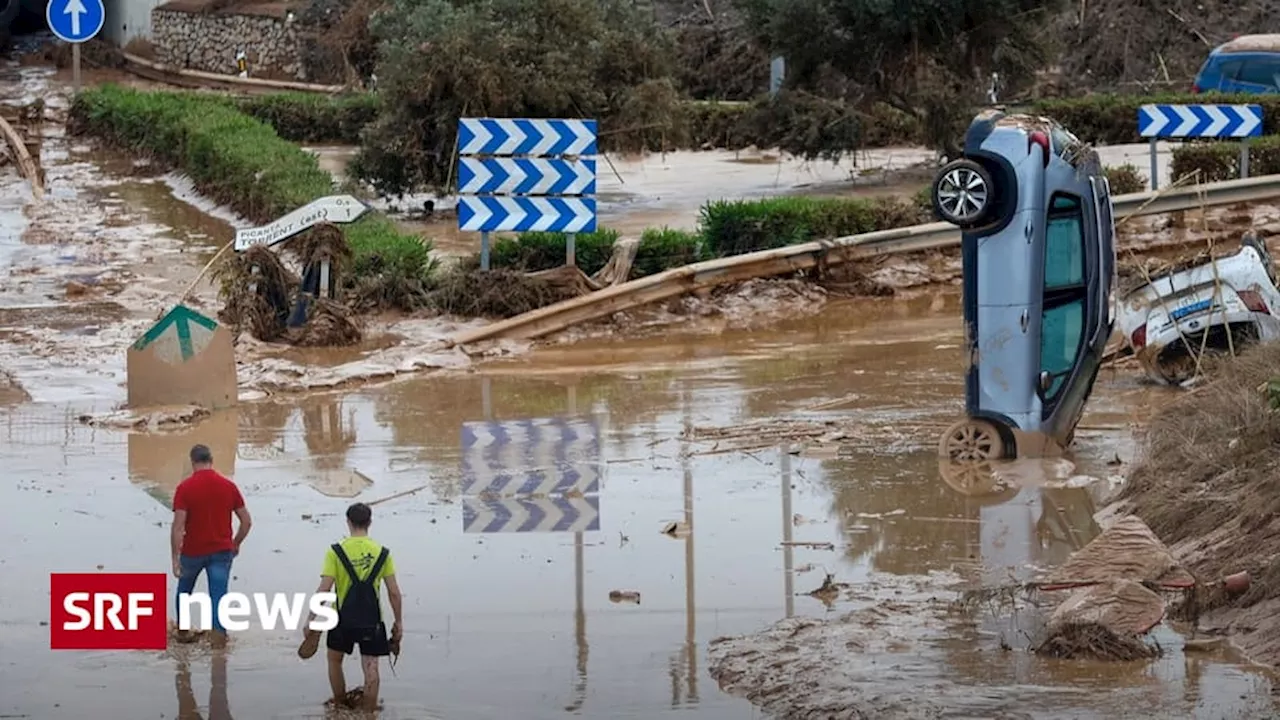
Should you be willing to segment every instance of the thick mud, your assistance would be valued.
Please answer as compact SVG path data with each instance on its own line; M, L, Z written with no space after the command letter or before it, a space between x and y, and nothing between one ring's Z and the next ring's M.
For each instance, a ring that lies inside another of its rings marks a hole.
M1162 395L1125 374L1104 373L1072 460L1047 473L1067 481L968 497L938 479L935 432L960 410L959 307L954 297L835 302L822 317L781 322L773 331L728 331L712 337L578 343L478 366L481 372L424 376L353 392L245 404L174 432L135 433L83 424L79 417L110 410L105 404L45 402L0 410L0 459L15 480L0 487L0 502L23 509L0 527L0 542L24 550L0 590L6 652L0 672L0 714L51 718L168 716L175 708L226 706L233 717L319 717L326 690L323 665L294 657L297 638L285 632L251 631L236 636L225 658L184 646L163 653L49 652L45 587L49 571L156 571L167 567L168 505L191 443L205 443L242 488L257 522L233 572L236 590L306 592L314 586L323 548L343 533L341 513L353 497L375 503L374 534L394 550L406 601L406 651L383 684L387 718L555 718L569 712L588 717L752 717L749 701L719 689L709 673L730 645L712 639L750 634L785 618L836 619L855 612L848 633L791 619L804 653L785 649L778 628L751 642L756 650L781 653L819 671L804 684L759 676L757 702L778 709L800 695L818 699L875 688L876 703L919 696L969 717L994 717L1012 705L1030 717L1081 717L1126 708L1127 717L1225 717L1268 700L1269 680L1225 657L1171 653L1152 666L1098 667L1037 659L1019 647L1011 627L915 612L913 602L945 601L955 581L985 572L999 577L1054 565L1093 536L1099 500L1076 477L1122 473L1134 450L1125 421ZM600 427L603 472L598 531L573 532L465 532L459 484L461 422L568 416L592 416ZM711 433L749 423L834 423L843 433L825 442L732 450L706 439ZM844 590L811 596L828 574Z

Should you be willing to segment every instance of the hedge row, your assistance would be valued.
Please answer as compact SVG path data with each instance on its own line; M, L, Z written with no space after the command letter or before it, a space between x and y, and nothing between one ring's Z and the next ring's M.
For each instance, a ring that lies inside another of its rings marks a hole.
M651 150L738 148L777 140L777 120L758 103L693 102L686 103L670 125L644 128L605 127L601 145L623 143L629 150L641 147ZM1218 94L1173 94L1149 96L1100 94L1076 98L1038 100L1024 110L1056 119L1082 139L1099 145L1143 142L1137 131L1138 107L1154 103L1184 104L1196 103L1257 104L1264 108L1264 134L1280 134L1280 95L1234 95ZM299 142L359 143L361 129L378 115L378 101L375 95L354 94L331 97L305 93L281 93L235 99L236 105L252 116L272 125L283 138ZM920 141L921 129L917 119L891 108L879 105L859 117L859 140L864 147L879 147ZM790 109L814 116L811 134L820 135L828 123L821 115L828 110L808 101L799 101ZM793 132L808 132L802 119L787 117Z
M90 133L119 148L156 159L187 174L202 193L256 223L266 223L333 191L333 178L319 167L314 156L280 137L271 126L242 112L222 97L190 93L147 92L107 84L77 94L68 120L72 132ZM402 289L425 283L432 267L429 261L430 244L415 236L401 234L387 217L373 213L343 229L355 256L352 284L359 282L366 291L377 294L380 285ZM272 101L264 101L259 108L280 107ZM389 297L404 297L404 292L385 294Z
M666 228L645 230L641 236L631 274L633 279L704 260L730 256L829 238L913 225L933 221L929 211L919 200L792 197L708 202L702 209L698 230L691 232ZM537 272L564 265L566 236L559 233L529 233L498 239L491 250L491 267ZM578 234L575 238L575 254L579 268L591 275L607 264L619 236L615 230L602 228L593 233Z
M1172 153L1171 173L1174 178L1180 178L1199 170L1198 182L1213 182L1240 178L1240 145L1236 142L1223 142L1206 141L1185 143L1176 148ZM1251 176L1280 174L1280 135L1266 135L1249 141L1249 171Z

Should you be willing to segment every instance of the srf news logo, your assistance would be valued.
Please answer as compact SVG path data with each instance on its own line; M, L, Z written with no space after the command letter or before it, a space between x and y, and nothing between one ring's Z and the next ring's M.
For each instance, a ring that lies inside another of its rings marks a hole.
M50 648L56 650L164 650L169 642L167 613L171 598L167 593L167 575L160 573L51 573L50 578L51 591L50 624ZM193 629L192 615L198 611L203 628L209 628L215 611L222 626L230 630L243 630L251 626L246 618L256 613L259 624L271 631L280 623L290 630L300 629L307 608L317 616L307 627L314 630L329 630L337 625L338 615L332 605L337 596L333 593L317 593L308 597L301 593L295 595L255 593L251 602L243 593L227 593L216 608L212 608L207 594L193 593L179 597L178 629Z

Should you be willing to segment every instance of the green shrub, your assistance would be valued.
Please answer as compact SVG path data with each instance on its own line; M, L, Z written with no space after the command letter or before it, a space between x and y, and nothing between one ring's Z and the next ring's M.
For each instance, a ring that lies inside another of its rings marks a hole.
M928 222L930 218L914 203L892 198L863 199L859 198L818 198L793 196L755 200L708 202L701 210L701 227L707 254L712 257L723 257L823 239L858 234Z
M639 278L697 262L703 258L702 237L696 233L663 227L659 229L653 228L646 229L641 236L630 275L631 279Z
M314 93L288 92L250 96L236 99L235 104L243 112L272 126L281 137L296 142L348 144L359 144L361 130L376 119L379 108L378 96L367 93L355 93L331 97Z
M1149 188L1148 178L1141 174L1137 167L1131 164L1105 168L1105 173L1109 182L1111 193L1117 195L1144 192Z
M266 223L333 191L333 177L319 168L315 157L279 136L269 125L242 112L224 97L190 93L147 92L106 84L76 95L68 120L73 131L92 134L121 149L155 158L186 173L204 195L257 223ZM393 298L407 298L412 288L422 284L434 266L428 261L431 245L416 236L401 234L387 217L372 213L343 229L354 252L352 284L361 286L364 293Z
M509 268L535 272L560 267L565 264L567 236L563 233L549 232L524 232L515 237L501 237L491 247L491 268ZM615 230L599 227L595 232L575 234L575 257L577 266L589 275L598 271L610 260L618 234Z
M1198 182L1215 182L1239 178L1239 162L1240 148L1237 142L1202 141L1184 143L1174 149L1171 165L1171 176L1177 180L1199 170ZM1250 176L1280 174L1280 136L1271 135L1253 139L1249 144L1250 158Z

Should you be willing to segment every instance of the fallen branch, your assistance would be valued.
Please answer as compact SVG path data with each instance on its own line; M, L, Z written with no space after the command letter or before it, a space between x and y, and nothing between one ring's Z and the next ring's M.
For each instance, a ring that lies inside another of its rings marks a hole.
M0 116L0 132L9 146L12 154L16 159L21 175L30 182L34 197L38 200L42 199L44 193L43 180L37 164L28 151L22 138L4 118Z

